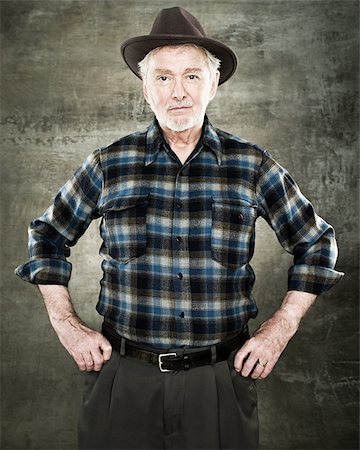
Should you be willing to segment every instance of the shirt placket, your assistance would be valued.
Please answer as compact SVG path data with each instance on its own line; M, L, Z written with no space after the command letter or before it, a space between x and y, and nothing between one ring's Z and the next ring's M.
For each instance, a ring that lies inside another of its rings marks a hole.
M173 264L173 274L175 297L174 313L177 341L177 345L192 345L192 333L191 300L190 266L188 240L190 220L189 219L189 180L187 174L188 169L187 164L178 171L175 184L173 221L172 234Z

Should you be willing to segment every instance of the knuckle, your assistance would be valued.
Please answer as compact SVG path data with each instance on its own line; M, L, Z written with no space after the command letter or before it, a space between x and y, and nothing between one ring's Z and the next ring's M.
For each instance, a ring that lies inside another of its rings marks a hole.
M94 359L93 363L94 367L101 367L103 363L103 359L101 358L94 358Z
M253 365L246 363L248 364L246 364L243 366L243 370L247 372L248 373L253 369Z
M79 362L77 362L77 364L80 370L82 371L86 370L86 366L85 363Z
M241 349L245 354L251 352L254 347L254 343L256 343L257 342L253 340L256 338L252 337L245 343Z
M77 354L72 354L73 358L78 365L85 365L85 363L81 355L76 353Z
M238 354L235 357L234 362L235 364L239 364L241 363L243 359L242 355Z
M87 355L86 357L84 354L84 358L85 364L87 367L92 367L93 365L93 359Z
M91 371L94 365L93 361L89 362L91 361L86 361L85 365L86 365L87 370L89 370L90 367Z
M93 338L96 339L97 342L103 342L103 341L105 338L100 332L96 331L94 331L93 334Z
M245 363L245 367L252 368L256 364L257 360L258 359L253 358L249 358Z

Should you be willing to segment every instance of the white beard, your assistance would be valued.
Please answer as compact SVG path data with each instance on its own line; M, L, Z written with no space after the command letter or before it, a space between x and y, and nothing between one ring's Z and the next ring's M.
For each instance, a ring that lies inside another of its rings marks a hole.
M160 124L165 127L175 132L181 132L189 129L203 122L204 118L205 111L202 113L192 113L188 116L180 117L171 117L169 111L157 111L151 100L149 104L157 119ZM182 102L177 102L171 105L166 106L169 109L175 106L186 106L190 107L193 105L187 101Z
M191 117L181 118L176 118L164 117L162 121L161 118L157 117L157 118L160 124L161 123L167 128L175 132L181 132L191 128L198 124L199 122L203 120L203 117L198 117L194 115L189 116Z

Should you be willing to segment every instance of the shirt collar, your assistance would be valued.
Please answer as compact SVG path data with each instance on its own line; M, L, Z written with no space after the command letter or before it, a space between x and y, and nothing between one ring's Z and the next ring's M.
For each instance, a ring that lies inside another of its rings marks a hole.
M156 159L159 152L163 144L165 147L166 142L161 131L160 127L156 118L154 118L147 131L146 136L146 145L145 166L152 164ZM218 165L222 164L221 163L221 144L220 139L218 135L213 127L209 121L207 116L205 114L202 135L200 139L201 143L211 149L215 154L217 158Z

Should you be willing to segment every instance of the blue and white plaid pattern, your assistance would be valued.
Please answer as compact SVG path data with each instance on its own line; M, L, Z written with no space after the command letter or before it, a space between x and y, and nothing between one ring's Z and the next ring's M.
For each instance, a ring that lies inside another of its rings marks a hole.
M288 290L299 290L318 294L330 288L343 274L333 270L337 256L337 248L332 227L316 215L311 205L285 170L273 160L267 152L236 137L213 128L205 116L202 138L186 163L182 165L164 140L155 119L146 132L138 132L123 138L108 147L95 151L58 193L52 206L39 218L33 221L29 229L29 246L30 260L15 271L21 278L35 284L68 284L72 266L66 259L74 245L94 218L102 217L100 230L103 241L101 249L103 275L97 311L105 317L106 322L126 338L160 347L199 346L216 343L226 335L243 327L258 311L251 293L255 277L249 263L253 255L256 219L261 216L271 225L283 247L294 256L294 264L289 271Z

